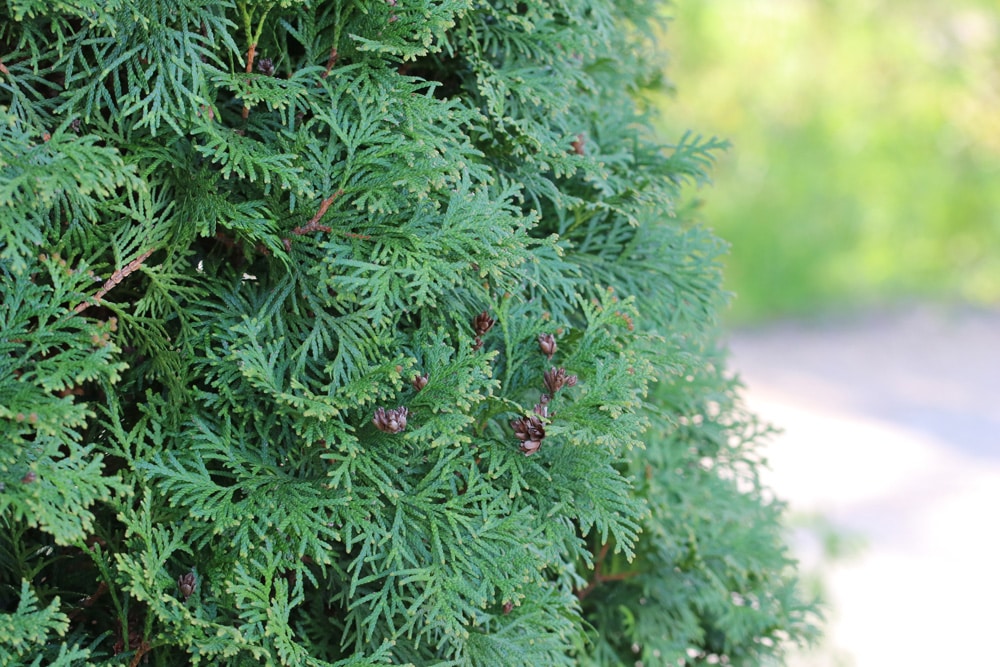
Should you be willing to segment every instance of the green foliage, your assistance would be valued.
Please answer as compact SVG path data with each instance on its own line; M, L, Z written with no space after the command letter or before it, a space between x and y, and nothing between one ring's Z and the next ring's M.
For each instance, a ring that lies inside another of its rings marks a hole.
M703 181L719 143L685 135L673 146L657 142L640 99L658 80L655 3L424 0L415 2L159 0L137 2L47 3L9 0L0 9L0 648L2 665L510 665L763 663L813 634L813 610L800 600L779 530L780 508L755 481L757 426L742 412L715 343L722 243L684 218L682 188Z

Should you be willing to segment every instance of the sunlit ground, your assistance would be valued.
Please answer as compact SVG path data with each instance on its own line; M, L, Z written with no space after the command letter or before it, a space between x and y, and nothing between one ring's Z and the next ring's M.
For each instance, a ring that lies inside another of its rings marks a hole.
M685 128L731 140L732 150L718 158L714 187L701 193L700 219L732 243L726 286L738 296L728 320L734 330L732 367L746 380L748 404L786 432L765 449L771 461L770 484L790 502L789 527L809 585L824 591L831 605L827 639L819 648L791 659L791 667L991 665L1000 586L1000 346L1000 5L992 0L676 0L667 41L676 96L662 99L664 136L677 137Z
M747 402L760 416L786 429L766 450L772 467L765 480L790 504L795 550L808 577L817 577L832 606L825 643L789 662L789 667L991 665L984 639L995 633L1000 595L1000 529L996 517L1000 498L1000 313L924 309L897 314L872 316L830 326L781 324L735 335L733 365L740 370L749 389Z

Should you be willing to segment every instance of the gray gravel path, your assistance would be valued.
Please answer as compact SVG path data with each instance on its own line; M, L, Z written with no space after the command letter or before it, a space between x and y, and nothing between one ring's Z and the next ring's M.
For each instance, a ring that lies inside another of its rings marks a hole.
M786 430L765 449L771 464L768 480L779 496L788 500L793 517L821 513L842 531L863 537L866 547L853 558L825 565L815 540L800 532L794 543L805 568L820 567L834 607L826 645L818 652L796 658L791 664L804 666L911 667L969 664L1000 665L992 640L1000 623L1000 313L928 308L825 324L784 324L733 334L731 365L747 383L747 403L760 415Z

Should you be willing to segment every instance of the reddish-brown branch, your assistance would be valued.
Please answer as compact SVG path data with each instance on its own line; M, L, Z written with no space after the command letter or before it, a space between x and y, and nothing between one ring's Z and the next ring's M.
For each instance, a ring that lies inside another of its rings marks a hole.
M332 69L335 65L338 59L338 55L337 48L333 47L331 50L326 67L325 72L320 76L324 79L328 77Z
M130 663L130 667L138 667L139 663L146 653L150 651L151 647L144 639L140 644L136 651L135 655Z
M642 574L638 571L627 571L608 575L602 575L600 579L601 583L613 581L622 581Z
M151 248L140 255L122 268L114 272L101 288L90 300L82 302L73 309L77 313L81 313L91 305L98 303L108 292L119 284L129 275L138 269L142 264L155 250L155 248Z
M256 44L252 43L249 45L248 52L247 61L245 71L247 73L252 73L252 69L255 57L256 49Z
M94 594L83 600L81 604L85 607L90 607L105 593L109 590L107 583L102 580Z
M2 61L0 61L0 73L2 73L9 76L9 71Z
M343 190L338 190L337 192L323 200L317 212L309 222L304 225L293 228L292 233L298 235L304 235L312 232L319 231L328 233L332 231L330 227L319 224L320 219L324 216L332 202L339 196L343 194Z
M248 50L246 68L246 73L252 73L252 69L256 51L256 43L250 43ZM242 118L247 120L250 108L245 103L242 110Z
M81 606L87 608L93 606L98 599L109 590L106 582L101 581L98 586L97 590L91 595L83 599L80 603ZM67 614L70 619L74 619L81 613L82 609L78 608L71 611Z
M578 599L582 601L598 584L597 578L596 577L588 583L585 587L578 589L575 592Z
M608 582L625 580L640 574L638 571L628 571L604 575L601 571L610 547L610 543L604 543L601 548L595 559L594 572L592 579L582 588L576 590L576 595L578 599L582 601L592 590L601 584Z
M595 574L599 574L602 567L607 554L610 548L610 543L606 543L602 545L602 546L597 557L595 565Z

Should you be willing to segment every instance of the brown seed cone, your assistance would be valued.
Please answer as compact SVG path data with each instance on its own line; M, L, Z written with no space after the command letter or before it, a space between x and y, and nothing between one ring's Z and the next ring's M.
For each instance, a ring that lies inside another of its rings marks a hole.
M180 576L177 582L181 593L186 601L193 593L195 588L196 580L194 572L190 572Z
M494 326L495 320L489 315L488 311L483 311L474 318L473 323L473 328L478 336L483 336Z
M411 383L415 390L419 391L424 388L427 384L429 380L429 375L422 375L424 376L417 375L412 379Z
M555 338L552 334L540 334L538 338L538 342L541 353L546 355L550 361L557 350L557 346Z
M378 429L384 432L392 434L398 433L405 429L407 424L408 410L406 407L399 407L395 409L386 410L385 408L379 407L375 412L374 416L372 421Z
M265 57L258 60L255 68L260 72L268 76L273 76L275 72L275 68L272 59Z
M579 380L576 375L567 375L565 369L561 367L557 368L553 367L544 373L544 384L549 393L553 395L560 389L565 386L575 386Z
M527 456L529 456L537 451L540 447L542 441L534 440L527 440L522 442L520 446L521 451Z
M510 421L510 423L515 435L521 442L520 448L523 453L530 455L539 449L541 442L545 436L544 424L541 418L537 414Z

